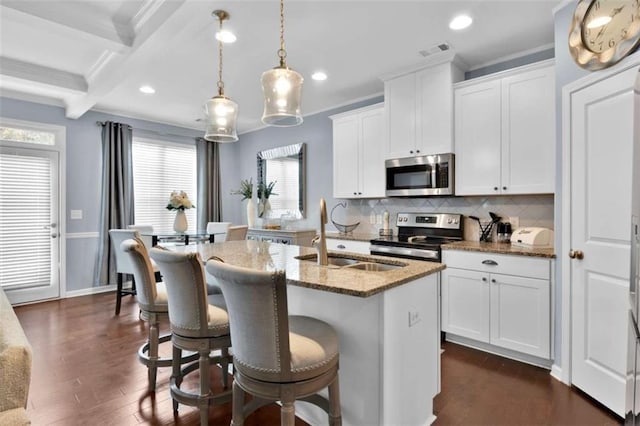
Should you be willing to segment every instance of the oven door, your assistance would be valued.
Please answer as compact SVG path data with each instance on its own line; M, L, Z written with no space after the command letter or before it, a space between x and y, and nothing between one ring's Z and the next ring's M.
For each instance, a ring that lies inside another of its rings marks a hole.
M385 164L386 170L386 196L414 196L437 195L453 195L453 154L441 154L443 155L422 156L390 160L386 160Z
M440 249L434 249L405 247L386 245L377 243L373 241L370 246L370 254L400 258L440 262Z

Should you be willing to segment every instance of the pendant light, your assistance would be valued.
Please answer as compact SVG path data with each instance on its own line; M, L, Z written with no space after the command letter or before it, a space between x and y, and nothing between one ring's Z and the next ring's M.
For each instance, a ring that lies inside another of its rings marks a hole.
M279 66L264 72L261 77L264 99L264 110L262 118L262 122L267 125L283 127L294 126L301 124L303 120L301 112L301 99L303 78L299 73L287 67L286 62L286 54L284 38L284 0L280 0L280 48L277 53L280 61Z
M205 107L207 118L207 126L204 138L205 140L224 143L237 141L236 124L238 112L238 107L236 103L224 95L224 83L222 79L223 61L223 42L219 36L218 40L219 66L217 88L218 86L218 94L206 102ZM229 18L229 14L223 10L216 10L211 13L218 18L220 25L220 30L219 34L222 34L223 21Z

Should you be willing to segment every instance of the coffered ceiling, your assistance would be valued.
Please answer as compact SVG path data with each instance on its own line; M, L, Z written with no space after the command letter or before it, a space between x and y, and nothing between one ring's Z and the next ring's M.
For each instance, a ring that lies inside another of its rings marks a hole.
M279 4L277 0L241 1L155 0L0 0L0 95L64 106L68 118L78 118L91 109L203 130L203 103L216 93L218 59L215 35L219 25L210 13L215 9L226 9L231 15L224 27L237 34L237 41L224 48L224 71L225 93L239 104L238 129L240 133L261 127L262 100L260 77L262 72L277 65L276 53L279 46ZM471 70L522 53L551 47L553 40L553 10L560 0L446 1L285 0L287 64L305 77L302 113L306 115L383 93L380 76L426 61L419 52L441 43L447 42ZM448 29L450 18L461 12L469 13L475 20L470 28L457 32ZM329 77L323 83L309 78L315 70L323 70ZM147 96L137 90L144 84L152 85L157 93Z

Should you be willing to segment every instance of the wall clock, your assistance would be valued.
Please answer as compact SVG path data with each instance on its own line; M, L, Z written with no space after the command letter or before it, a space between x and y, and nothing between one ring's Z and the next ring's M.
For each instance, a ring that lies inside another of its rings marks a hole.
M569 35L569 47L571 55L579 66L589 70L599 70L610 66L618 62L637 48L640 40L640 0L580 0L574 12Z

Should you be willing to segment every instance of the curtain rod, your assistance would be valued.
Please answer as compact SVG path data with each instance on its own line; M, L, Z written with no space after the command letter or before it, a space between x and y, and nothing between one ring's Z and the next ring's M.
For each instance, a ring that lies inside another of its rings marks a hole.
M103 126L108 122L104 121L96 121L96 124L99 126ZM125 123L119 123L115 122L113 123L121 124L128 127L128 128L132 130L134 128L130 125Z

